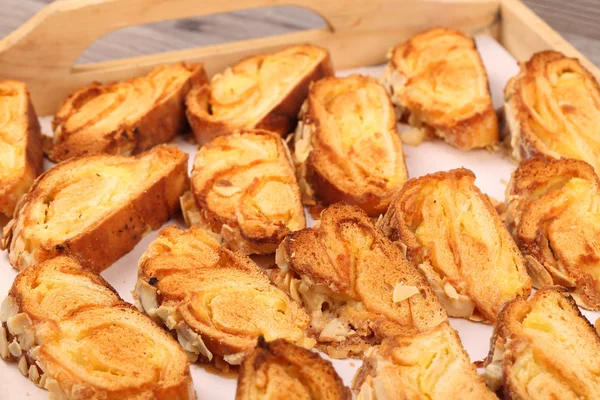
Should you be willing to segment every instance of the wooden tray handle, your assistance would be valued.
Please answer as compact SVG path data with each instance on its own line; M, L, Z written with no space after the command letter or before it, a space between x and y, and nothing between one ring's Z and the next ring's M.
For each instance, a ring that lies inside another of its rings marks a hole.
M499 0L278 0L60 0L51 4L0 42L0 79L15 79L27 82L38 114L46 115L54 112L62 99L75 89L94 80L103 82L123 79L146 73L156 65L179 61L204 62L209 75L244 57L261 52L274 50L295 43L309 42L326 47L330 50L336 68L347 68L383 62L387 49L410 35L433 25L456 27L471 32L483 29L495 22L499 9ZM326 28L244 41L93 64L75 65L77 59L89 45L102 36L112 31L129 26L274 5L293 5L307 8L319 14L328 23Z

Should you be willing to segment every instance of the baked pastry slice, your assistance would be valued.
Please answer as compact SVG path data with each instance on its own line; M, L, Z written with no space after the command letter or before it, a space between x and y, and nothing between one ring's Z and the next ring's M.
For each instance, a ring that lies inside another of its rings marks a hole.
M136 157L101 155L76 158L59 164L42 175L19 204L12 221L5 227L2 248L9 250L9 260L12 266L20 270L62 254L71 256L98 273L130 251L149 230L158 228L179 209L179 198L188 187L187 166L188 155L174 146L162 145Z
M502 311L495 327L484 377L491 388L496 389L503 385L504 397L516 400L551 399L589 399L596 398L600 392L600 381L598 374L600 367L600 339L593 327L581 314L576 304L564 288L556 287L546 287L536 292L530 299L518 298L506 305Z
M218 368L228 369L230 365L239 365L244 357L253 350L260 335L269 340L282 338L311 349L315 341L307 336L305 330L308 326L309 317L299 304L271 283L265 272L248 257L224 248L206 231L193 227L186 231L182 231L173 225L162 230L140 259L135 294L137 306L159 324L164 325L174 333L192 361L212 361Z
M42 141L39 123L25 84L17 81L0 81L0 213L11 217L18 201L28 191L36 177L42 172L43 166Z
M580 306L594 310L600 310L600 272L597 267L600 256L600 186L598 177L590 165L580 160L567 159L551 160L533 159L522 163L513 174L507 189L507 224L525 257L534 286L539 288L548 285L561 285L569 290Z
M552 51L544 51L533 55L529 61L521 64L520 73L509 81L505 89L505 113L512 152L512 156L518 161L535 157L558 158L571 158L586 161L598 172L600 168L600 133L597 128L600 124L600 86L592 74L581 65L577 59L569 58L558 52Z
M477 374L476 367L472 365L456 331L450 327L447 321L429 331L408 336L399 336L385 340L380 347L371 349L366 359L356 375L353 384L357 400L386 399L435 399L462 400L497 399L496 395L488 389L482 377Z
M426 136L438 136L454 147L465 150L490 146L498 142L499 135L497 118L492 103L486 72L473 39L460 32L444 28L433 28L414 36L405 42L390 50L389 61L384 74L383 81L390 93L392 101L397 108L400 119L409 123L412 127L411 131L402 134L403 139L408 139L407 143L416 145Z
M305 203L314 204L313 196L325 205L343 201L360 207L371 216L377 216L386 210L393 196L408 178L400 139L397 131L393 107L383 86L375 79L357 74L343 78L330 77L322 79L311 86L308 97L300 115L300 120L294 138L294 156Z
M205 145L196 153L191 179L191 192L184 195L181 200L182 209L188 225L197 225L214 232L220 236L228 247L246 254L264 254L273 253L285 235L305 227L306 223L298 186L287 147L279 135L263 130L247 130L224 137L220 137Z
M329 55L328 50L312 45L307 44L294 46L269 54L262 54L244 59L212 78L210 84L194 87L186 97L188 119L198 143L204 144L219 136L226 135L241 129L263 129L275 132L284 136L294 130L297 120L298 112L307 94L311 82L334 74Z
M531 284L522 255L489 199L474 185L475 175L468 169L457 169L446 172L440 172L409 180L394 200L380 224L381 229L391 239L406 247L406 254L409 260L421 270L451 316L494 322L502 305L518 296L527 296L531 289Z
M52 124L54 132L53 140L44 149L51 161L60 162L72 157L92 154L133 155L145 151L158 144L167 143L187 127L185 112L185 96L193 85L204 85L208 79L201 64L187 64L181 63L157 67L147 75L120 82L105 84L94 82L77 90L64 100L54 117Z
M323 359L316 353L290 343L282 339L267 343L263 338L259 338L258 345L242 362L238 379L236 400L279 399L291 398L296 399L335 400L350 400L352 397L349 389L344 386L342 381L330 362Z
M146 317L121 300L112 287L98 275L82 267L69 257L60 256L26 269L18 275L0 310L0 357L16 362L21 372L39 386L48 390L51 398L70 399L104 399L111 400L151 398L156 399L196 399L187 358L175 340Z
M360 354L370 345L378 344L385 338L397 335L409 335L428 330L446 320L446 313L422 275L403 257L401 249L388 240L361 209L351 205L335 204L324 210L318 225L288 235L276 252L276 262L279 268L271 271L271 278L281 287L285 288L292 297L301 302L311 316L311 330L322 348L335 358L345 358L349 353Z

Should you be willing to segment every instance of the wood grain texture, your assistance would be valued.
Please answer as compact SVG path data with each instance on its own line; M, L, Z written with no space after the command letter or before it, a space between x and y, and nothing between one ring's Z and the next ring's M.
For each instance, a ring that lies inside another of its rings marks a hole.
M321 18L306 10L290 7L273 7L268 9L259 9L242 11L225 14L156 23L138 27L126 28L102 37L84 52L77 62L82 63L104 61L173 50L179 50L202 45L215 44L293 32L298 30L319 28L325 25ZM595 65L600 65L600 7L599 0L523 0L526 4L592 61ZM0 12L0 38L5 36L20 26L52 0L2 0L2 12Z

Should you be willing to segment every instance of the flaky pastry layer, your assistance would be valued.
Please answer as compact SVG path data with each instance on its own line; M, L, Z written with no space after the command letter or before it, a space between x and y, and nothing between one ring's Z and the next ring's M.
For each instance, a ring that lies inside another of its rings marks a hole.
M496 395L487 388L485 382L477 373L475 366L471 364L469 357L463 347L456 331L450 327L447 321L428 331L408 336L399 336L385 340L381 346L371 350L355 377L353 384L357 400L428 399L468 400L497 399Z
M598 177L591 166L583 161L570 159L549 160L533 159L522 163L513 174L507 189L507 223L528 264L528 269L535 287L541 287L549 285L559 285L567 288L581 307L600 311L600 190Z
M408 259L421 270L451 316L494 322L502 305L518 296L527 296L531 289L531 281L528 275L523 257L490 201L474 184L475 176L469 169L457 169L446 172L440 172L409 180L403 187L380 223L383 232L391 239L405 246Z
M202 147L195 156L193 170L191 176L191 193L185 195L181 201L183 213L189 225L195 225L211 230L220 236L228 247L246 254L266 254L273 253L285 235L305 227L306 223L299 190L287 147L279 135L263 130L247 130L230 135L218 138Z
M519 161L535 157L558 158L571 158L586 161L598 172L600 168L600 95L600 86L592 74L581 65L577 59L569 58L558 52L552 51L544 51L533 55L529 61L522 63L520 73L509 81L505 89L505 111L513 157Z
M271 278L304 306L311 315L311 329L323 349L335 358L346 358L348 353L360 354L370 345L379 344L384 338L402 334L412 334L430 329L446 320L446 313L422 275L404 257L400 249L386 238L361 209L351 205L336 204L323 211L319 225L290 234L281 244L276 255L277 269L271 270Z
M546 287L537 291L530 299L518 298L506 305L499 316L491 342L491 346L484 377L491 388L495 390L502 385L505 398L517 400L550 399L570 399L595 398L600 390L600 339L591 324L581 314L576 304L565 289L558 287Z
M361 207L372 217L385 212L393 196L408 178L400 139L397 132L393 106L383 86L375 79L357 74L343 78L330 77L322 79L311 86L307 99L301 110L299 123L294 136L294 158L305 203L314 204L313 196L326 206L341 201Z
M201 86L209 81L201 64L180 64L158 66L146 76L133 78L125 81L106 84L94 82L77 90L64 100L54 117L52 124L54 132L52 142L44 148L46 153L53 162L60 162L72 157L97 154L132 155L145 151L158 144L169 142L175 135L183 131L187 126L185 114L185 96L193 85Z
M23 195L27 193L36 177L42 172L43 164L42 143L40 126L28 92L25 84L17 81L0 81L0 213L12 218L15 207Z
M317 46L305 44L290 47L273 53L257 55L243 60L213 77L210 84L198 86L189 93L186 100L188 119L198 142L204 144L219 136L226 135L241 129L263 129L278 133L284 136L293 130L296 124L299 109L308 92L309 85L321 77L334 75L328 51Z
M255 350L245 358L240 368L237 387L236 400L253 400L257 399L272 400L291 398L301 400L350 400L352 396L348 388L344 387L343 383L330 362L323 359L316 353L290 343L282 339L268 342L261 338Z
M407 122L425 135L440 137L452 146L465 150L493 145L499 140L498 123L491 99L486 72L473 39L460 32L444 28L433 28L416 35L391 50L388 56L389 60L383 79L393 102L397 106L399 118Z
M305 330L308 326L309 317L299 304L271 283L265 272L246 256L222 247L211 234L201 229L193 227L184 232L173 226L163 229L140 259L135 293L138 307L153 319L173 332L192 361L212 361L219 368L224 360L228 365L239 365L244 356L251 352L260 336L270 340L283 338L311 349L315 341L307 336Z
M70 255L95 271L103 270L132 249L145 233L160 226L179 209L179 198L188 187L187 168L187 155L175 146L160 145L136 157L101 155L76 158L59 164L42 175L20 203L12 221L5 227L2 247L8 249L10 262L16 269L21 270L61 254Z
M157 399L196 399L186 356L174 339L154 324L151 320L122 301L114 289L98 275L83 268L70 258L61 256L27 269L19 274L0 310L0 355L3 359L16 362L20 371L37 385L48 390L52 399L97 399L110 400L150 398Z

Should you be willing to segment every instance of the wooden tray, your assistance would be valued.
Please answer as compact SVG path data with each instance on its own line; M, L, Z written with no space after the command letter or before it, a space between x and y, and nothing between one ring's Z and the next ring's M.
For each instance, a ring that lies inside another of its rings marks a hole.
M0 42L0 79L18 79L28 84L36 110L40 116L52 114L62 99L75 89L95 80L104 82L124 79L146 73L156 65L181 61L203 62L210 75L244 57L298 43L309 42L328 48L331 53L335 69L343 69L384 63L387 49L419 31L437 25L461 29L472 34L488 32L495 38L518 60L528 59L534 52L546 49L555 49L569 56L576 57L600 79L600 71L579 52L522 3L516 0L281 0L60 0L51 4ZM327 27L284 35L98 63L81 65L74 64L84 50L100 37L120 28L162 21L268 6L273 5L293 5L313 10L325 20Z

